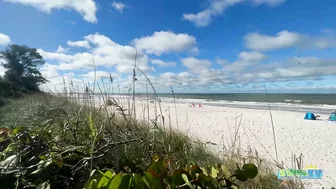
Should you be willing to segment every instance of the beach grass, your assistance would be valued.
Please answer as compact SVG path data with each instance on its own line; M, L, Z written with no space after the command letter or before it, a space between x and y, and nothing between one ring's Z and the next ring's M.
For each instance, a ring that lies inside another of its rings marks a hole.
M253 162L258 166L259 174L255 179L244 182L238 182L241 188L289 188L276 178L274 168L255 153L248 156L239 153L239 146L229 145L224 153L228 156L214 154L208 150L207 146L201 142L190 138L186 135L177 131L163 129L154 119L151 123L134 120L131 113L133 111L128 111L117 102L123 101L126 104L132 104L126 99L115 100L110 98L101 97L104 99L102 106L92 106L93 97L82 99L68 95L57 97L46 93L26 96L22 98L8 101L8 104L0 109L0 123L5 127L13 128L24 127L35 128L39 130L44 130L51 134L50 140L56 141L59 149L65 150L69 147L84 146L85 151L76 151L87 155L90 150L91 159L92 167L81 167L81 169L87 170L98 169L102 170L108 168L116 170L121 170L120 161L123 157L127 157L131 161L137 162L138 166L145 166L151 161L151 157L156 154L170 159L175 163L171 165L175 168L183 167L191 163L194 163L205 166L220 163L226 166L232 174L237 167L237 163L241 165L247 162ZM92 118L92 124L96 133L95 138L90 129L90 122L88 118ZM300 188L295 185L292 182L290 188ZM238 143L233 140L232 143Z

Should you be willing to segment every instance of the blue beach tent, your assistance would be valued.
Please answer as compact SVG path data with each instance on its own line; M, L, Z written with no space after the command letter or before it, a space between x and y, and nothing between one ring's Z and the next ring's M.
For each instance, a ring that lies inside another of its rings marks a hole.
M336 121L336 112L332 112L330 115L329 120L332 121Z
M309 120L316 120L316 116L312 113L311 112L307 112L304 118L304 119Z

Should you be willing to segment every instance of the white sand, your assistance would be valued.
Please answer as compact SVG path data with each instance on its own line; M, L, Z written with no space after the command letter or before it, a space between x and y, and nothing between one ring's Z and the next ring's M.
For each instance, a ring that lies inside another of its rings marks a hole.
M176 104L177 115L175 113L175 104L171 103L161 103L162 110L165 117L165 129L170 128L181 131L189 136L198 138L203 142L209 142L217 144L208 146L216 153L223 156L223 145L227 146L233 143L235 130L238 132L237 137L244 154L247 154L249 149L258 150L258 156L271 162L275 163L276 159L271 121L269 111L267 110L240 108L209 106L203 105L202 109L197 107L192 108L185 104ZM284 111L272 110L273 120L275 131L279 163L284 165L288 169L292 168L292 152L298 157L302 152L303 156L303 168L310 164L314 165L323 170L323 177L319 180L305 180L306 188L310 189L323 188L328 189L332 187L336 187L336 144L335 140L336 130L336 123L327 121L329 114L319 114L322 120L318 120L312 121L308 120L304 120L304 113L292 111ZM147 102L136 99L136 109L137 119L143 121L148 121ZM150 119L154 119L156 115L160 115L160 110L157 106L157 114L155 114L155 105L150 103L149 114ZM162 122L160 116L157 121ZM178 123L175 121L177 117Z
M191 108L185 104L176 104L177 111L178 127L176 122L175 105L168 103L160 103L165 116L165 123L167 130L170 126L185 133L190 136L199 138L202 142L211 142L218 145L209 145L216 153L221 153L223 148L223 144L227 145L231 143L230 135L234 135L235 127L238 131L238 136L240 143L242 149L247 151L249 146L258 151L259 156L272 161L276 159L274 145L270 116L268 110L247 109L209 106ZM336 144L335 140L336 130L336 123L321 120L311 121L303 119L304 113L300 112L278 111L272 111L276 137L279 162L284 164L288 168L292 168L292 152L299 156L301 152L303 155L303 167L312 164L323 170L323 179L305 181L309 186L306 188L330 188L336 185ZM137 118L146 121L148 118L145 101L137 102ZM154 120L155 114L154 104L150 104L150 118ZM327 120L329 115L321 115L321 119ZM239 129L237 128L241 119L241 123ZM159 115L159 109L157 109Z

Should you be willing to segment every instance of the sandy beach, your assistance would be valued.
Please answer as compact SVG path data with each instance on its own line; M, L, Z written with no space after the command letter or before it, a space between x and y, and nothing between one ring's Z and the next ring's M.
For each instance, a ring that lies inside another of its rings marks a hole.
M205 105L201 107L190 107L186 104L176 104L176 116L174 103L161 102L161 106L165 116L165 124L166 129L172 128L180 131L192 137L196 137L203 142L215 143L208 146L216 153L222 155L224 145L230 145L236 131L238 140L243 153L247 153L249 149L258 151L259 156L271 162L275 162L276 158L271 120L269 110L265 109L260 109L224 107L220 107ZM329 114L319 114L322 120L309 121L304 119L304 113L293 111L286 111L272 110L276 139L279 162L287 168L292 168L292 152L298 157L302 152L303 156L303 167L312 164L323 170L323 178L320 180L311 180L303 181L307 184L307 188L330 188L336 185L336 143L333 142L336 131L336 123L327 121ZM136 106L137 119L144 121L148 121L147 102L138 100ZM155 119L155 109L154 104L150 104L149 115L150 119ZM157 115L160 114L159 108L157 108Z

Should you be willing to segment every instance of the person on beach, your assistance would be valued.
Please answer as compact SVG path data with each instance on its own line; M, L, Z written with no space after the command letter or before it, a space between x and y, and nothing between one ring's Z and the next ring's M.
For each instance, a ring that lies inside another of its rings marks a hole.
M199 108L202 108L202 106L203 105L199 104Z

